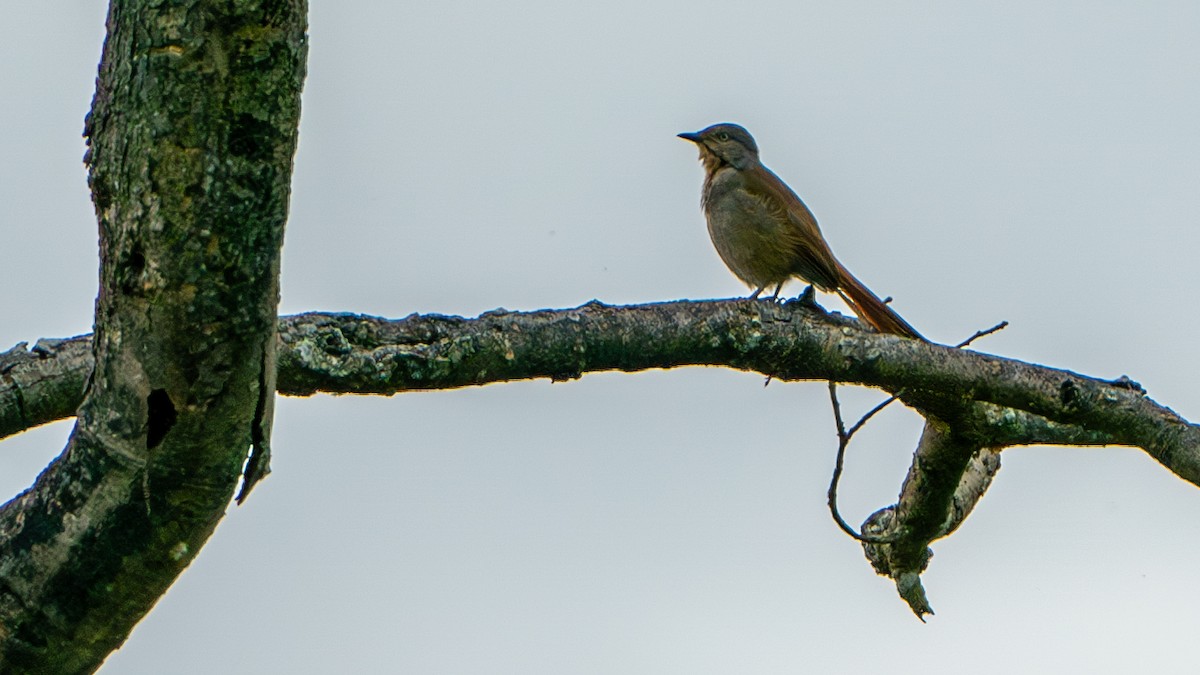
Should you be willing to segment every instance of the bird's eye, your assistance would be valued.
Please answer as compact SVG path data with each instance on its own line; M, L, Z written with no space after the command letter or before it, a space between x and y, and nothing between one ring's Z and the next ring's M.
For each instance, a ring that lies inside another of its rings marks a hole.
M718 140L724 142L728 141L731 138L727 132L719 132L717 135Z

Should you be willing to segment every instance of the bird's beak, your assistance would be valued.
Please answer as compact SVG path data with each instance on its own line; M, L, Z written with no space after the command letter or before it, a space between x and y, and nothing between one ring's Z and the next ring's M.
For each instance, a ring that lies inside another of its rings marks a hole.
M699 133L695 132L686 132L677 134L678 137L685 139L698 144L701 142L701 137Z

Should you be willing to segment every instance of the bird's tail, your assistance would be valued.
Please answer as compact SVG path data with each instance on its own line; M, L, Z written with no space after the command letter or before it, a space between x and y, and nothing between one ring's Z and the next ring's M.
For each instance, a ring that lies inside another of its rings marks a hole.
M924 341L926 340L908 323L839 263L838 265L839 281L838 294L847 303L860 319L879 332L893 334Z

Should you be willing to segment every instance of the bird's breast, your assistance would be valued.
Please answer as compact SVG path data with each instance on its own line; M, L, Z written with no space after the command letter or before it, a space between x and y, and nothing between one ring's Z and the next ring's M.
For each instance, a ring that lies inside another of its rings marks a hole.
M719 255L732 272L751 287L758 287L782 282L792 276L795 265L795 252L790 244L791 238L784 236L784 229L789 226L783 205L746 189L744 180L736 169L725 167L711 174L705 185L703 203L710 237Z

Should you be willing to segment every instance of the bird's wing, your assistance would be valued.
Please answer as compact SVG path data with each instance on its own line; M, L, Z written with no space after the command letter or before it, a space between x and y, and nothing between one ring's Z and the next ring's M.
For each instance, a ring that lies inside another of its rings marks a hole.
M742 172L746 191L769 204L780 222L779 234L796 256L795 274L825 291L832 291L839 286L838 263L820 231L815 218L809 209L787 185L765 166L759 165Z

